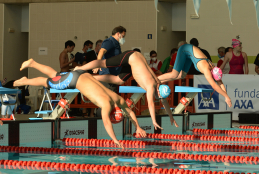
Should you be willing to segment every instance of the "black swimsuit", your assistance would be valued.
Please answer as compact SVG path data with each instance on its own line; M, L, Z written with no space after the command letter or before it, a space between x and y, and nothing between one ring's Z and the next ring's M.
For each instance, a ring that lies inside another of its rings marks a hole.
M129 59L130 55L134 53L136 51L128 50L130 51L126 51L121 54L115 56L108 59L106 59L106 64L107 68L114 67L122 67L122 68L119 74L119 78L124 81L128 80L132 75L131 66L129 64Z

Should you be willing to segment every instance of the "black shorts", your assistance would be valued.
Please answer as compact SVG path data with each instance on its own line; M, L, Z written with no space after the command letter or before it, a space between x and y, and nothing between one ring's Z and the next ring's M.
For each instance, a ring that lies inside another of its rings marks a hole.
M65 72L57 73L56 77L52 78L48 78L47 80L47 84L49 88L59 89L63 90L64 89L75 89L76 87L77 81L80 75L86 72L87 71L79 70L75 70L77 71Z
M128 80L132 75L131 67L128 62L130 55L134 53L136 51L128 50L130 51L126 51L121 54L118 55L110 58L108 59L106 59L106 64L107 68L116 67L122 67L121 72L119 74L119 78L124 81Z

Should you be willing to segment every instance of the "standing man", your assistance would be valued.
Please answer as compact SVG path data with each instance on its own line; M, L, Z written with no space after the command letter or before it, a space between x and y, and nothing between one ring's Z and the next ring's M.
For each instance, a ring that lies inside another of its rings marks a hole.
M72 70L73 66L68 65L72 63L73 61L74 63L75 58L73 58L70 60L69 61L68 54L69 53L70 53L74 50L75 44L73 41L69 40L66 42L65 43L65 48L60 54L59 59L61 71L59 72L69 72L71 68Z
M118 55L122 53L121 50L120 43L122 46L125 42L126 30L124 27L120 26L116 27L112 30L112 36L111 36L107 39L104 40L101 46L101 48L97 57L97 60L106 59L108 59L114 56ZM97 73L99 71L99 74L102 75L108 74L115 75L117 76L120 72L121 71L121 67L116 67L112 68L100 68L93 69L93 73ZM103 84L110 89L115 92L117 92L117 85L111 84Z
M93 46L93 42L92 42L89 40L88 40L84 42L83 49L75 54L75 60L76 61L72 62L72 65L73 67L80 66L83 64L83 60L84 62L86 57L85 56L85 55L87 52L92 50Z

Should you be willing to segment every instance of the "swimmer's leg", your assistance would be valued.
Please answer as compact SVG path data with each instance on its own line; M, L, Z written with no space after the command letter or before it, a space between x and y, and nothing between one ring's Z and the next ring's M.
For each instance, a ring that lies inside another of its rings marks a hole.
M160 76L158 76L158 78L161 82L162 83L166 82L180 79L184 79L186 77L187 73L183 71L179 72L177 70L173 69L173 71L168 73L166 73Z
M124 81L119 78L119 76L111 75L95 75L97 76L92 76L97 80L103 82L115 84L120 85L124 84Z
M14 81L13 87L14 86L24 86L28 85L33 86L41 86L48 87L47 84L47 78L43 77L39 77L31 79L27 79L27 77L22 77L21 79Z
M46 74L48 77L53 78L56 76L57 72L58 71L56 71L52 68L48 66L38 63L32 59L30 59L24 62L23 63L20 69L20 71L21 71L26 68L30 68L28 67L36 69L44 74Z
M107 68L106 63L106 59L102 59L104 60L95 60L88 63L84 65L77 68L76 70L86 70L84 71L88 70L91 70L97 68Z

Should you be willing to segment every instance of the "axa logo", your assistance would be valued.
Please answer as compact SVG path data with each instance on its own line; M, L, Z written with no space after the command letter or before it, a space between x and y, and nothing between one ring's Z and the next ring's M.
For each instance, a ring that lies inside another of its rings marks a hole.
M219 94L216 92L214 92L210 101L205 100L210 98L210 93L203 93L203 99L201 93L198 93L198 109L206 109L219 110ZM198 88L202 88L211 89L213 88L209 85L206 85L200 84L199 83Z
M67 129L64 133L66 134L63 136L76 135L84 135L84 130L69 130Z
M3 140L4 138L4 134L1 134L0 136L0 140Z
M151 130L151 126L142 126L140 127L144 130Z
M205 122L195 123L194 121L192 124L192 127L200 127L205 126Z

